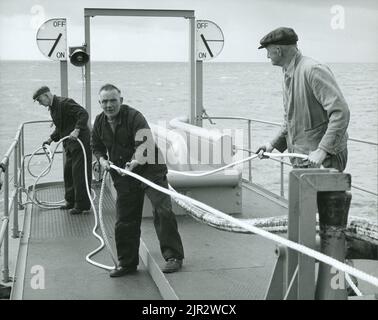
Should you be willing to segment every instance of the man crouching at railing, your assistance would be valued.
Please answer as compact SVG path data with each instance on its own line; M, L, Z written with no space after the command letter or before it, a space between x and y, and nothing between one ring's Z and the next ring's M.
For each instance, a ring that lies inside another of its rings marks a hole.
M110 273L110 277L119 277L136 271L139 260L140 230L144 198L145 193L150 200L153 208L154 224L159 241L162 254L166 262L163 272L168 273L177 271L181 268L184 254L181 238L178 231L176 219L172 209L170 197L148 186L129 176L122 176L114 171L110 171L117 194L116 209L115 239L119 263L120 267ZM143 164L138 161L138 147L145 141L138 139L138 133L146 130L150 131L148 123L140 112L122 103L121 91L112 84L106 84L99 89L99 102L103 112L96 117L92 133L92 144L93 152L105 170L110 170L110 161L119 167L128 169L163 187L168 188L167 173L167 166L160 156L157 162L155 156L160 152L154 143L154 159Z

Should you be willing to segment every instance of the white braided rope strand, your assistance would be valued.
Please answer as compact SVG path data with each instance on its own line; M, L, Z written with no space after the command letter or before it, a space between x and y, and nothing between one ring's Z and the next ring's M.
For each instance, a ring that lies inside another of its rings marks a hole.
M182 200L191 202L195 205L216 215L221 217L265 238L281 244L299 252L307 255L322 262L332 266L339 270L350 274L360 279L378 287L378 278L377 278L357 269L343 263L331 257L325 255L317 251L271 233L256 227L249 225L218 210L196 200L188 197L179 193L176 193L157 185L146 179L134 173L124 169L122 169L114 165L110 165L110 167L119 173L128 175L146 184L155 189L171 196Z

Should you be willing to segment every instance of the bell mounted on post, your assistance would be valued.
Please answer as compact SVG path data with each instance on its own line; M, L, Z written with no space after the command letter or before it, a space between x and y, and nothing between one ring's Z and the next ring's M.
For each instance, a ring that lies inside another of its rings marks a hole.
M73 47L69 47L69 55L70 61L74 66L81 67L85 65L89 60L89 56L86 51L86 47L85 45L83 46Z

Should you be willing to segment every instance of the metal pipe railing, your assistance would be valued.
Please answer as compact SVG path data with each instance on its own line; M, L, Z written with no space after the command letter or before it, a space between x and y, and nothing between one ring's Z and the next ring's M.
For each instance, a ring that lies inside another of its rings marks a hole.
M248 147L249 151L248 153L249 157L250 157L252 153L251 148L252 148L251 143L251 132L252 134L251 120L248 120ZM249 172L249 181L252 182L252 165L251 161L248 162Z
M20 155L19 154L19 139L15 145L15 149L13 154L14 158L14 189L15 187L14 197L12 197L13 207L13 222L12 237L14 238L18 238L19 233L18 228L19 230L18 223L18 210L19 208L18 203L18 198L19 178L19 166L18 168L19 163L18 160Z
M9 229L8 224L9 226L9 172L5 166L4 181L4 218L6 222L3 239L0 243L4 243L3 260L3 271L2 269L3 277L3 282L9 282ZM10 158L5 158L8 159Z
M34 121L28 121L23 123L19 126L13 141L0 162L0 189L3 189L4 209L0 231L0 250L3 246L3 268L2 272L3 276L3 282L10 282L9 269L9 220L10 213L13 208L13 222L12 237L15 238L19 237L19 210L22 209L22 195L20 191L20 187L25 188L25 133L24 131L25 125L40 123L51 123L51 120L38 120ZM13 153L13 178L9 179L10 158ZM14 188L10 197L9 198L10 190L9 186L12 179ZM2 176L4 177L3 182L2 181Z
M242 150L248 153L249 157L253 152L251 149L252 124L252 122L266 124L276 126L281 126L282 124L275 122L256 119L244 117L230 116L203 116L202 119L215 120L229 120L248 121L248 149L236 148L238 150ZM284 196L284 182L283 184L284 176L284 165L291 165L291 164L282 160L275 159L271 159L275 161L281 162L280 167L280 193L283 198ZM378 146L377 142L355 138L349 137L348 139L349 141L361 143L371 145ZM373 191L354 184L353 183L351 187L370 194L374 195L378 197L378 193ZM249 161L249 170L248 172L249 182L252 182L252 167Z

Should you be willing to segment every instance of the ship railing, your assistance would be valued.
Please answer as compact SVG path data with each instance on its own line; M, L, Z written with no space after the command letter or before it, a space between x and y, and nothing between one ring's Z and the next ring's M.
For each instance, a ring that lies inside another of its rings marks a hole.
M13 141L0 162L0 188L2 192L3 204L4 205L3 214L1 218L0 239L0 251L4 244L2 277L4 284L12 280L9 274L9 240L10 234L9 229L11 214L12 212L12 238L20 238L19 223L19 210L23 210L22 194L22 190L25 190L25 160L32 155L30 154L25 154L25 127L30 125L44 123L51 123L51 120L40 120L36 121L28 121L23 123L19 126ZM35 155L45 155L45 153L35 153ZM10 172L13 169L13 177L10 177ZM13 162L13 168L11 168L12 160ZM11 184L13 181L13 189Z
M247 148L239 146L235 147L237 152L239 150L245 152L250 156L255 152L252 149L252 124L257 123L279 127L283 126L281 123L263 120L251 118L235 116L203 116L202 119L213 120L232 120L246 122L247 124ZM291 163L282 159L276 159L270 158L274 161L280 163L280 197L285 198L284 171L284 166L291 166ZM349 141L377 147L378 143L364 139L361 139L349 137ZM356 189L361 191L378 197L378 193L377 192L356 184L352 184L352 188ZM250 160L248 163L248 177L247 181L252 184L252 164Z

